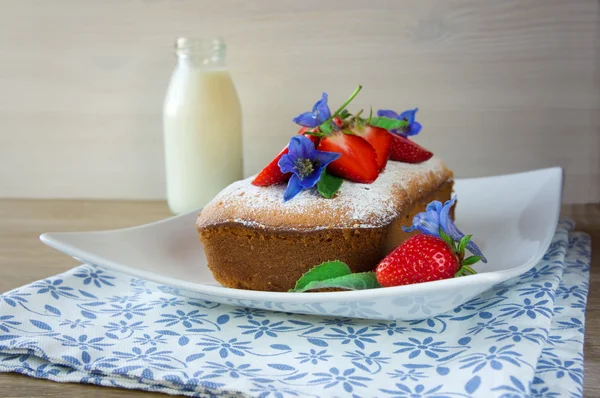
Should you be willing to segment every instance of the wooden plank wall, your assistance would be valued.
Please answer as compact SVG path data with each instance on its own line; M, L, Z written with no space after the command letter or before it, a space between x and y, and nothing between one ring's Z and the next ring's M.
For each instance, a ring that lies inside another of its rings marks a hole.
M221 0L0 0L0 197L134 198L149 199L164 198L161 107L173 64L172 43L176 36L225 36L229 46L228 58L244 111L245 172L248 176L258 171L286 142L295 129L290 118L310 108L323 90L329 92L331 104L340 104L359 82L365 86L355 105L402 109L418 105L424 130L417 140L447 161L459 177L484 176L558 165L566 169L565 202L600 202L600 139L599 4L597 0L479 0L363 1Z

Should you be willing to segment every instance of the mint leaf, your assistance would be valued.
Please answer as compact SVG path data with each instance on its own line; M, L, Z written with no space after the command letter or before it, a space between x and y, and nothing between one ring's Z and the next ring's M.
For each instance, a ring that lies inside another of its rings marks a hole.
M408 122L404 120L399 120L386 117L370 117L369 125L381 128L388 130L393 130L408 127Z
M304 274L296 283L295 287L290 291L295 292L299 292L304 291L307 285L314 282L320 282L329 279L350 275L352 270L343 262L335 260L336 261L328 261L316 266Z
M325 198L329 199L333 198L341 186L343 181L341 178L334 176L330 174L324 169L317 186L318 192Z
M344 120L349 117L352 116L348 110L347 109L343 109L340 113L339 118L340 116L340 119Z
M348 290L360 290L377 288L381 287L376 278L375 272L365 272L361 273L355 273L325 280L315 281L309 283L301 289L295 289L296 292L301 292L318 289L329 288L338 288Z

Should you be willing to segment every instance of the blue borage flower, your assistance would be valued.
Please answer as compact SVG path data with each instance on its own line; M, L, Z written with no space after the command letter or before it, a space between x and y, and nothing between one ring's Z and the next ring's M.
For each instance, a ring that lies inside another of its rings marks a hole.
M338 159L342 155L335 152L327 152L316 150L312 141L303 135L299 135L292 138L288 146L288 153L282 156L278 163L280 170L284 173L293 173L288 183L287 189L284 194L284 202L291 199L304 189L309 189L315 186L320 179L323 171L328 164Z
M322 124L328 120L331 116L331 112L327 104L328 94L324 92L320 100L316 102L313 107L312 112L306 112L299 115L293 119L293 122L299 125L306 127L313 128L318 126Z
M425 212L418 213L413 219L413 224L409 227L402 227L404 232L412 232L417 230L423 233L435 236L440 237L440 229L454 241L459 242L465 235L456 226L450 216L450 211L456 200L456 195L450 200L445 202L443 206L440 201L433 201L427 205ZM482 261L486 264L487 260L477 245L470 240L466 247L470 252L477 256L480 256Z
M376 114L380 117L386 117L399 120L403 120L407 121L408 125L404 128L400 129L388 130L392 133L406 137L416 135L421 131L422 125L418 122L415 119L418 108L413 108L415 109L405 111L399 114L394 111L390 110L378 110Z

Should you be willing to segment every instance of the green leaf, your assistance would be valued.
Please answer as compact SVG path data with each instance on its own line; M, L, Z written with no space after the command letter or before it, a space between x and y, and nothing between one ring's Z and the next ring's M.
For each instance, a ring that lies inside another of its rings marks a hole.
M330 134L332 131L331 121L327 121L326 122L322 124L319 126L319 130L324 134Z
M454 241L443 231L441 227L440 226L439 232L440 238L446 242L456 253L456 246Z
M368 124L372 126L382 128L388 130L393 130L403 128L408 126L408 122L404 120L399 120L391 118L385 117L370 117L370 120Z
M356 133L351 130L347 129L343 129L342 131L344 134L351 135L356 135Z
M295 289L294 292L302 292L310 290L329 288L336 288L348 290L360 290L377 288L381 287L376 278L375 272L364 272L362 273L355 273L343 276L319 281L314 281L309 283L301 289Z
M339 117L343 120L351 116L352 116L348 110L347 109L343 109L340 113Z
M317 187L318 191L324 198L331 199L333 198L343 183L343 179L332 175L328 173L325 168L322 174L318 183Z
M458 246L458 254L460 259L464 258L465 253L465 249L468 243L470 242L472 235L467 235L462 238L461 239Z
M462 261L461 265L465 266L469 266L474 264L478 262L483 258L479 256L471 256L469 257L468 257Z
M303 275L296 283L295 287L290 291L304 291L307 285L313 282L320 282L329 279L336 278L352 274L350 268L343 262L335 260L336 261L328 261L314 267Z

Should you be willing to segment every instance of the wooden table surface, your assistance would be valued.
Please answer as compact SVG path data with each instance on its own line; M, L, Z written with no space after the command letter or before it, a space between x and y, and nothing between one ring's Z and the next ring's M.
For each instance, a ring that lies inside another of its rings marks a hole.
M0 199L0 293L48 276L63 272L75 266L78 262L42 244L37 237L42 233L52 231L77 231L119 228L142 224L170 216L166 203L159 201L101 201L79 200L32 200ZM600 205L568 205L563 207L563 215L573 218L577 223L577 230L585 231L592 235L593 254L590 292L587 305L585 341L585 397L600 397ZM74 384L62 384L30 378L15 374L0 374L0 397L103 397L166 396L161 394Z

